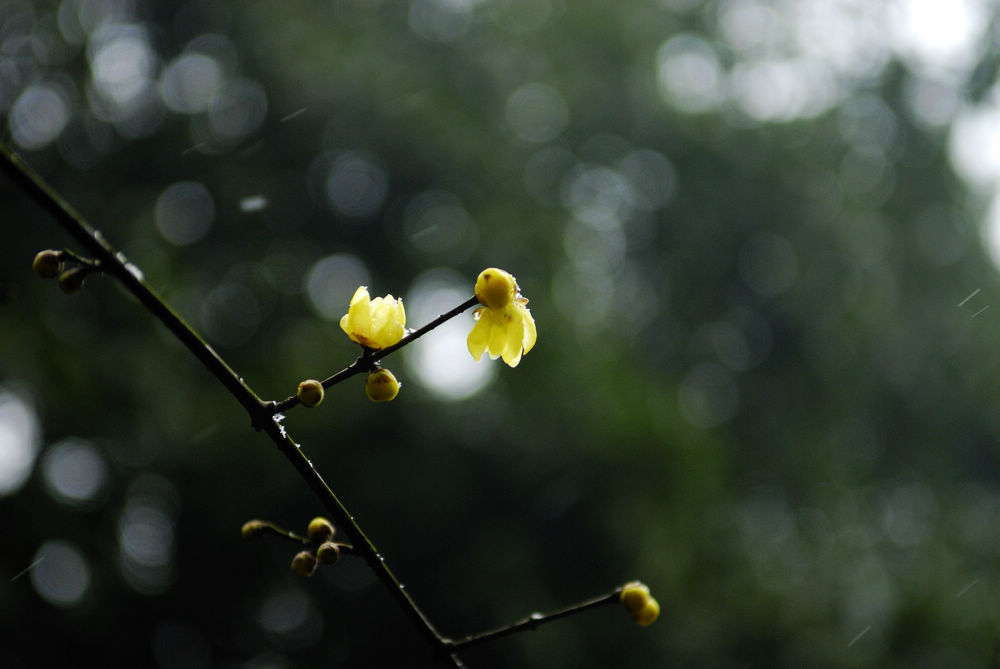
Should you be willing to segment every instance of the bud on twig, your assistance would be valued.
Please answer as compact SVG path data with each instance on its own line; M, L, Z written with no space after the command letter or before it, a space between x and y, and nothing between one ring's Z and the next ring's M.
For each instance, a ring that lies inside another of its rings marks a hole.
M623 586L620 596L620 601L634 621L640 625L647 626L656 620L660 612L660 607L658 603L650 594L649 587L638 581L633 581Z
M307 530L307 534L310 540L318 542L329 540L335 534L335 528L325 517L316 517L310 521Z
M387 369L378 369L369 374L366 380L365 386L366 394L372 401L379 402L385 402L393 400L399 392L400 384L392 372Z
M50 249L39 252L36 256L32 264L33 271L39 276L43 278L49 279L57 277L63 270L62 252Z
M79 291L83 287L86 277L92 271L87 265L70 269L61 273L58 280L60 288L67 294L73 294Z
M302 405L310 408L318 406L323 401L324 395L324 389L320 381L312 379L302 381L298 386L297 397Z
M291 570L297 575L303 577L310 577L315 571L317 564L317 558L310 551L300 551L293 559L291 566Z
M340 559L340 547L338 544L331 541L326 541L317 549L316 556L319 562L325 564L334 564Z
M269 524L265 521L255 519L248 521L242 526L241 532L243 539L255 539L263 536L268 529Z

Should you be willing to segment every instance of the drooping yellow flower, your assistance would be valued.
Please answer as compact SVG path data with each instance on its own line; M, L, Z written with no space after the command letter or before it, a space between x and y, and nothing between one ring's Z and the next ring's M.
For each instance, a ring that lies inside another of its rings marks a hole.
M402 339L405 331L405 311L401 299L396 299L391 295L371 299L366 286L359 286L350 302L348 313L343 316L340 322L341 329L354 341L370 349L379 350L394 345Z
M476 361L480 360L484 352L488 352L492 360L501 357L505 363L512 367L517 366L523 354L529 352L536 342L537 334L535 323L527 307L528 300L520 295L516 279L508 272L495 268L488 268L479 274L475 287L475 294L482 306L474 312L475 324L467 339L468 349Z

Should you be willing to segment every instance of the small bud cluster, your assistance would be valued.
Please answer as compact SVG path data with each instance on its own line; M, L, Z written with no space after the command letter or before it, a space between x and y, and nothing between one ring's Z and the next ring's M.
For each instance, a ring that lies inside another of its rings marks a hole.
M291 566L292 571L299 576L308 577L312 575L320 564L332 565L338 561L341 553L341 549L347 546L332 540L336 531L331 522L323 517L315 517L307 526L307 535L310 541L318 545L314 551L305 550L298 553L293 559Z
M87 277L91 274L100 270L100 265L95 261L84 259L64 250L47 249L39 252L35 257L31 268L39 277L47 279L57 278L60 289L67 294L74 294L82 288ZM73 262L74 266L66 268L67 261Z
M310 577L321 564L331 565L338 561L343 551L353 551L353 546L333 541L336 530L332 523L324 517L316 517L307 525L306 538L277 526L270 522L258 519L247 521L242 527L241 533L244 539L257 539L268 533L276 535L300 544L311 543L315 548L311 550L302 550L295 555L291 564L291 570L296 574L303 577Z
M659 604L650 594L649 587L639 581L633 581L623 586L620 596L620 601L633 620L638 624L644 626L652 624L658 617L660 610Z

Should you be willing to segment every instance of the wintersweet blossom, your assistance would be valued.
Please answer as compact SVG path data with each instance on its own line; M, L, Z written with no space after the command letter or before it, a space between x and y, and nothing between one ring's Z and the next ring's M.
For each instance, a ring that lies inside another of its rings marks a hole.
M481 305L474 313L475 323L467 339L468 349L476 361L480 360L484 352L488 352L492 360L501 357L505 363L512 367L517 366L523 354L529 352L536 342L537 334L535 323L527 307L528 300L520 295L516 280L509 272L496 268L488 268L479 274L475 287L475 294Z
M350 302L348 313L343 316L340 322L341 329L355 342L370 349L380 350L396 344L402 339L405 329L405 311L401 299L396 299L391 295L371 299L366 286L359 286Z

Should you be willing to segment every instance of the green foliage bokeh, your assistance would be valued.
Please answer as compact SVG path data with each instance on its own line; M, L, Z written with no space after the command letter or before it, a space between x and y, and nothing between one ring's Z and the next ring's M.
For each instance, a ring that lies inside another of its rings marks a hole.
M320 408L290 411L285 423L441 631L454 637L576 601L638 577L649 584L663 611L654 626L638 629L621 611L597 610L463 654L470 667L840 667L989 666L996 637L1000 507L997 437L1000 432L996 269L980 239L988 197L956 175L950 125L921 122L907 93L924 75L899 52L834 85L836 100L814 113L778 120L757 118L729 99L696 110L665 95L658 64L683 35L713 49L723 71L753 60L724 39L726 12L754 7L790 31L792 10L778 2L307 1L94 3L66 1L0 5L0 39L24 77L4 76L5 139L13 142L18 95L34 85L61 91L68 119L58 136L38 147L14 147L144 272L146 278L264 398L284 399L303 378L322 378L347 365L358 353L307 287L311 269L337 254L363 263L372 293L408 296L420 277L463 277L468 298L479 269L498 265L516 274L538 324L538 345L514 370L499 366L491 382L470 398L447 400L421 383L408 349L385 362L405 384L392 404L368 403L358 378L330 389ZM0 665L209 667L434 666L423 642L361 563L347 558L305 582L290 575L291 546L241 541L238 528L250 517L266 518L300 531L319 510L316 499L232 399L131 297L100 276L71 298L29 272L35 252L73 243L9 182L0 181L5 243L0 251L0 387L32 408L39 425L39 459L25 484L1 499ZM93 82L103 31L130 29L155 56L144 77L153 112L115 117ZM223 82L267 99L261 118L242 135L231 130L255 109L241 97L231 112L166 107L169 68L184 53L212 58ZM86 440L108 469L101 495L86 504L68 504L49 493L41 464L48 449L70 437ZM172 547L153 588L129 576L121 552L126 516L138 499L170 518ZM78 603L59 607L39 596L26 569L52 539L70 543L88 563L90 587ZM177 183L198 183L213 201L210 228L191 243L170 243L157 220L157 202ZM980 49L957 88L971 110L992 87L994 52ZM425 202L439 205L438 219L418 217ZM357 171L330 186L343 164ZM441 355L469 356L461 343Z

